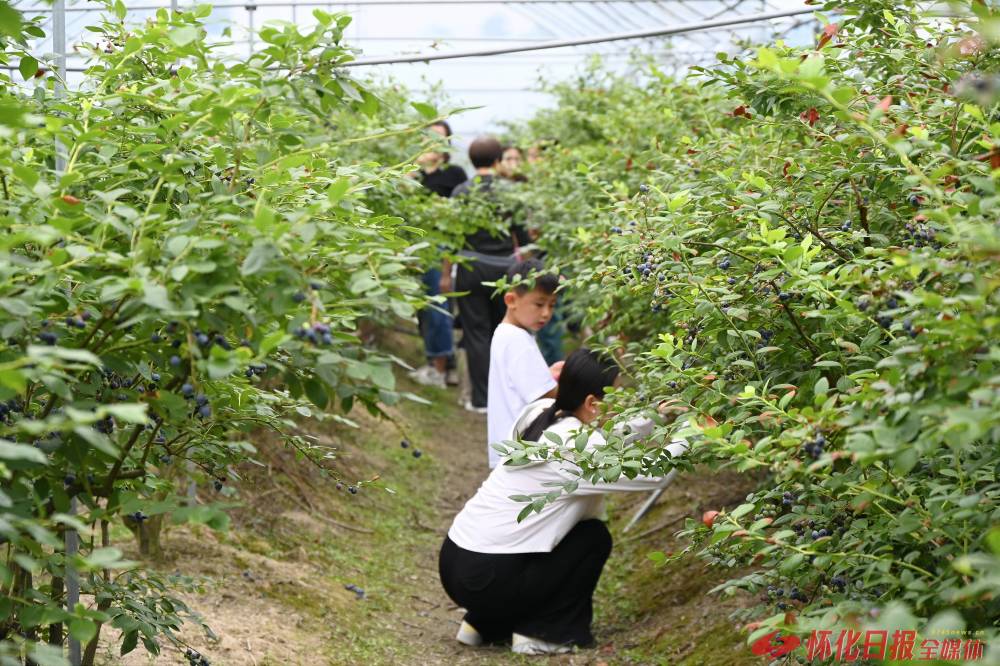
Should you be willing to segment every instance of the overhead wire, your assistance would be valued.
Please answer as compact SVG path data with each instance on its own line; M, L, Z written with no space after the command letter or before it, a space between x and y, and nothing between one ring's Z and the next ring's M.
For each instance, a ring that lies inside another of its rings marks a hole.
M813 13L814 9L808 8L739 16L676 26L663 26L648 30L620 33L608 33L601 35L573 39L557 40L513 47L497 48L474 51L462 51L401 57L387 57L365 58L339 64L342 68L388 64L416 63L459 58L479 57L571 47L620 41L673 35L699 31L709 28L722 27L766 21Z

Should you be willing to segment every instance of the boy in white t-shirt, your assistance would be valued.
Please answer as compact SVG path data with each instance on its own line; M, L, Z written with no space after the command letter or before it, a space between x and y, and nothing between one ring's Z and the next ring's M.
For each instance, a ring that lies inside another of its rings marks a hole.
M548 367L533 335L551 320L557 298L558 276L545 272L543 264L537 260L526 260L516 264L507 271L508 281L517 284L504 295L506 315L493 334L490 351L487 411L488 439L488 459L491 470L500 460L500 454L491 446L507 439L515 421L525 406L539 399L556 395L558 374L562 366L562 360Z

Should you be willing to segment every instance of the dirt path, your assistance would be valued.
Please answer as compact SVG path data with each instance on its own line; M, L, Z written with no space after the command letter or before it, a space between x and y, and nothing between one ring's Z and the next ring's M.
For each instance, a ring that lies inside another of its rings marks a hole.
M108 643L102 655L104 664L186 664L182 649L189 645L206 655L212 664L287 665L485 666L528 663L561 665L674 664L735 666L751 662L727 615L743 602L704 596L721 578L694 559L658 571L645 556L652 550L681 549L672 536L686 516L740 501L748 482L732 475L709 475L675 484L636 533L648 535L623 539L620 526L642 496L616 498L612 508L616 545L595 599L597 649L551 658L518 658L504 648L471 649L453 640L462 615L442 590L437 573L437 552L453 517L486 476L485 417L458 408L453 390L422 389L403 381L402 389L419 392L431 405L406 402L388 410L395 423L353 413L360 429L315 425L308 434L339 449L336 467L345 481L360 486L357 495L346 493L271 437L255 441L260 465L246 465L230 496L218 496L209 489L198 494L202 502L241 500L229 532L217 533L200 526L171 528L164 540L167 559L156 566L163 572L179 571L203 579L201 590L180 595L212 628L212 635L188 625L180 635L185 646L166 646L157 660L136 652L122 659ZM404 431L409 447L399 446Z

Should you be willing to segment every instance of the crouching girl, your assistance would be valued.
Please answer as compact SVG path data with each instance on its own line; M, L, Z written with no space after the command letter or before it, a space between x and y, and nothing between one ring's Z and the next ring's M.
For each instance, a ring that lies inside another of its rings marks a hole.
M574 646L591 645L592 596L612 547L612 537L602 520L604 494L614 491L650 491L661 485L662 478L644 477L612 483L590 483L571 471L573 465L557 460L542 460L520 465L498 465L456 517L441 548L439 567L442 585L453 601L467 611L456 639L468 645L510 642L515 653L536 654L567 652ZM515 424L510 438L538 442L546 431L558 435L564 443L574 440L576 433L597 419L605 387L615 385L618 367L584 348L569 355L559 379L557 399L541 399L527 406ZM516 522L522 506L510 497L552 492L554 485L574 480L580 482L575 492L563 494L540 512ZM591 447L605 443L599 432L593 432L587 445ZM672 456L682 452L685 444L677 442L669 446Z

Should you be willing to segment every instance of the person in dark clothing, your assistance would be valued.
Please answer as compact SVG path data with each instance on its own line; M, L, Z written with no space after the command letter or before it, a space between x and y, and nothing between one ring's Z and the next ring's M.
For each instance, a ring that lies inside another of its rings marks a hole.
M418 311L418 323L424 343L425 355L428 361L427 365L410 373L411 378L422 384L443 387L448 384L449 368L454 369L453 318L441 310L447 306L442 303L438 308L428 307ZM416 163L422 168L415 174L427 189L442 197L450 197L454 188L468 179L463 168L450 164L450 153L430 151L419 156ZM427 295L440 296L441 270L436 265L426 271L422 277ZM446 139L453 133L447 122L439 121L430 125L430 129Z
M417 165L421 167L418 173L422 184L430 190L441 196L450 197L454 189L468 179L466 172L460 167L450 163L450 152L428 152L421 155L417 160ZM446 139L452 136L452 131L447 121L438 121L428 127Z
M442 272L441 292L456 291L469 292L457 300L463 328L463 344L466 350L471 388L471 399L465 406L467 410L485 413L487 402L490 348L493 331L502 320L506 310L502 298L493 294L494 288L483 284L501 279L514 263L516 243L526 244L528 240L524 229L511 223L509 228L498 234L484 227L466 236L463 249L458 254L468 260L457 267L453 286L450 263L446 262ZM495 178L495 172L500 165L503 154L503 146L494 137L479 137L469 147L469 157L476 171L475 177L455 188L452 198L468 196L478 202L495 203L494 189L501 186ZM502 211L496 211L496 215L503 215Z

